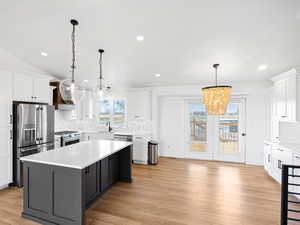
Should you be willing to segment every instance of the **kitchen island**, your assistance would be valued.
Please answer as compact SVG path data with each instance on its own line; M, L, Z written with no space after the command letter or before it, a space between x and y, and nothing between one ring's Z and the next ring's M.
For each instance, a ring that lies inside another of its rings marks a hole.
M94 141L88 141L60 148L47 152L43 152L26 157L21 158L24 165L24 200L22 216L29 219L45 224L74 225L85 225L85 211L92 203L98 199L117 181L132 182L131 168L132 166L132 143L121 141L96 140Z

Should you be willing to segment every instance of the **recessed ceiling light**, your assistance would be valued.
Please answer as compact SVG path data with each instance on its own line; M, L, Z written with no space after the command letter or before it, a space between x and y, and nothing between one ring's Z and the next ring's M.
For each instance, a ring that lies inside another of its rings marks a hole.
M44 52L41 52L41 55L46 57L47 55L48 57L48 54Z
M155 74L155 77L160 77L162 75L158 74Z
M140 35L139 34L136 38L137 41L140 42L144 41L144 36Z
M84 80L83 82L88 82L88 80Z
M267 69L269 67L267 65L263 64L264 65L260 65L257 69L258 71L262 71Z

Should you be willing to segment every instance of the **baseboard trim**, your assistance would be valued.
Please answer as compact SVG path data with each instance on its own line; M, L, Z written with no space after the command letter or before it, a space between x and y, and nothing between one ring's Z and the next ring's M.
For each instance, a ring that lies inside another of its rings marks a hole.
M7 185L4 185L0 186L0 190L2 190L9 187L8 183Z

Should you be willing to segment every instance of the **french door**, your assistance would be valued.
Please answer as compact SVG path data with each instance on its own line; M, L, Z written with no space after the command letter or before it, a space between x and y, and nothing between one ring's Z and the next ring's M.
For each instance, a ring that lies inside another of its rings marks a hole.
M238 99L233 99L228 106L226 114L219 116L211 116L206 113L205 105L199 100L186 100L185 105L185 140L186 140L185 157L187 158L209 160L215 160L237 162L245 162L245 100L242 98Z

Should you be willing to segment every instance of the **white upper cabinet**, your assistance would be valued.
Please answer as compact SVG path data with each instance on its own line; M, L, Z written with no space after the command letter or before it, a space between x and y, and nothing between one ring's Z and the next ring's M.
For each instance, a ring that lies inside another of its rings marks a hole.
M128 119L135 119L150 120L151 118L151 95L150 91L134 91L130 92L127 92L126 97L126 111Z
M297 111L297 104L300 108L300 95L297 97L297 88L300 89L299 83L296 70L293 69L285 73L283 73L271 79L274 83L273 90L273 108L272 106L273 113L273 117L276 117L280 121L295 121L300 119L300 110ZM299 104L296 103L299 102Z
M27 101L32 101L34 100L33 89L33 78L30 76L25 75L21 74L16 74L14 75L13 84L13 96L14 100Z
M15 75L14 73L13 86L13 99L17 101L42 102L40 103L50 103L49 78L35 77L28 75L17 73Z
M40 102L49 103L50 99L50 93L49 88L50 90L49 83L49 79L45 78L34 78L33 83L34 81L33 90L33 94L36 98L36 101Z

